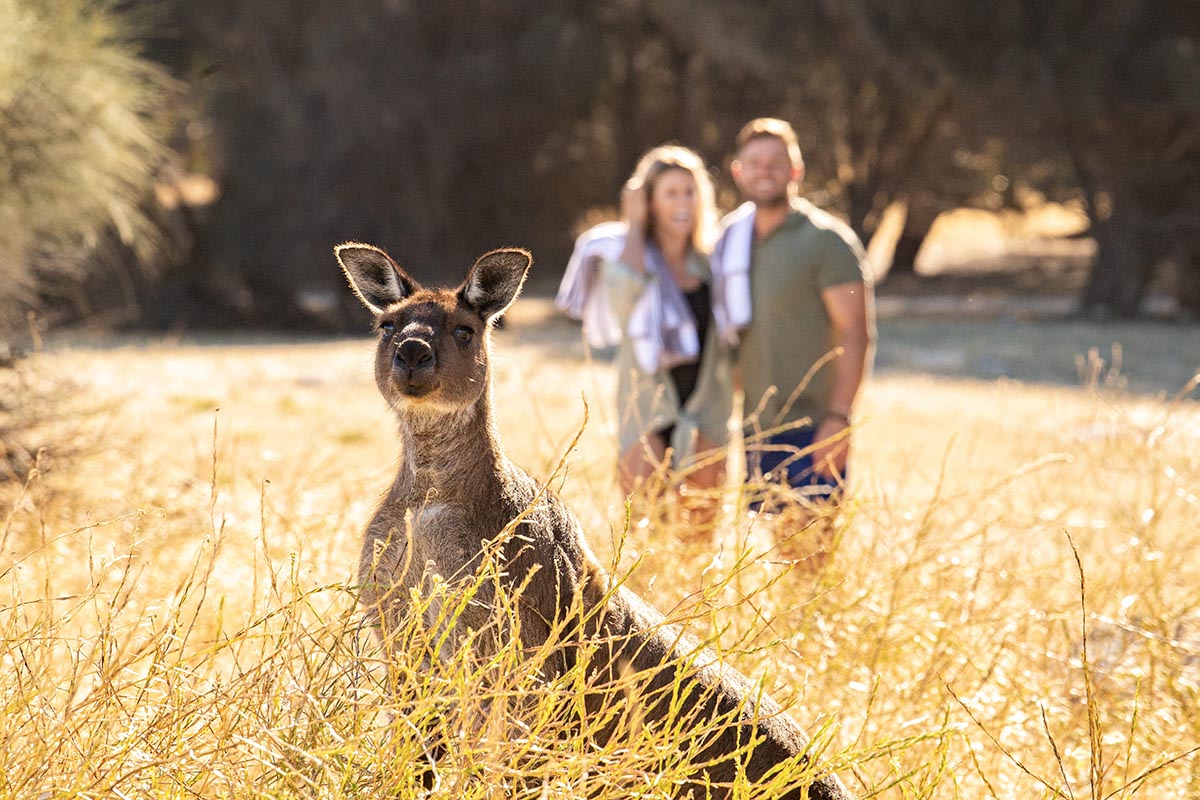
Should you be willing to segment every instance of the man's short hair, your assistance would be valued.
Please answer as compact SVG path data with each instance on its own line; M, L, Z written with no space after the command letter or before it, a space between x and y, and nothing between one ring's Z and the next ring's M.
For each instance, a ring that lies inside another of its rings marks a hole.
M736 150L739 154L746 144L753 140L763 138L776 138L783 142L794 165L798 166L802 164L803 160L797 136L794 129L787 121L777 118L761 117L752 120L742 127L735 140Z

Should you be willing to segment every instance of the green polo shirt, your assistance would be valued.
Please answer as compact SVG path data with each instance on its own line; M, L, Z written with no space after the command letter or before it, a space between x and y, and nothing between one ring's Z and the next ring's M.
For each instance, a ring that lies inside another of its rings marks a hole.
M750 271L752 320L740 339L739 358L745 395L744 414L751 419L751 427L764 430L809 417L815 424L825 414L832 387L832 363L825 363L802 385L815 364L833 349L832 328L821 294L828 287L852 282L869 283L863 247L854 232L843 222L803 200L795 200L789 214L779 227L753 245ZM757 423L751 417L758 408Z

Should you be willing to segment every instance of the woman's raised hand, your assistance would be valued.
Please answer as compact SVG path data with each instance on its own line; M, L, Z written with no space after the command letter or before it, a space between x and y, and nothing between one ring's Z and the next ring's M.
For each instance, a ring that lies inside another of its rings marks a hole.
M647 223L649 205L646 188L640 180L630 179L622 188L620 200L621 217L629 226L632 232L645 232Z

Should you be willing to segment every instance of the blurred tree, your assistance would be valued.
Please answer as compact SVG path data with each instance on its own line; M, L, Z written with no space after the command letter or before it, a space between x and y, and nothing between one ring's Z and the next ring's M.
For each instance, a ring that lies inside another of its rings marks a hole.
M835 162L847 216L862 234L869 233L869 219L890 201L903 200L909 209L905 230L898 243L892 271L909 268L936 214L959 205L989 208L1018 205L1019 189L1034 189L1039 197L1083 200L1099 252L1081 301L1091 314L1128 316L1137 312L1157 263L1170 258L1178 268L1177 298L1183 307L1200 311L1200 36L1200 7L1192 0L1159 2L1115 0L1016 0L979 4L926 0L898 5L870 0L819 3L826 24L804 50L824 54L806 92L825 107L816 120L831 125L820 137L840 148Z
M724 164L738 127L752 117L770 113L794 120L804 141L814 199L846 214L865 240L889 202L907 203L910 264L936 214L989 192L988 164L971 151L983 137L962 119L964 106L951 73L933 57L916 69L908 63L939 30L931 23L941 5L929 0L923 16L897 12L881 0L822 1L765 8L760 3L668 0L607 0L542 7L528 0L498 6L461 2L243 4L222 0L204 5L179 4L182 29L211 69L211 103L220 142L217 175L223 191L204 246L209 261L200 269L213 297L246 321L281 323L316 318L343 325L336 272L326 268L329 244L350 237L390 243L416 274L433 277L441 263L458 263L503 239L532 245L554 280L577 222L590 207L613 207L619 185L644 150L668 140L696 147L715 166ZM725 179L721 198L727 207L737 199Z
M1195 16L1187 16L1192 0L1167 0L1163 3L1069 0L954 3L949 0L811 0L783 5L736 0L574 0L558 4L412 0L281 1L269 4L170 1L181 43L169 60L205 100L205 118L187 126L186 157L220 183L221 200L201 214L180 210L198 244L184 270L175 271L155 301L170 314L178 313L177 297L196 296L199 309L223 308L224 319L266 324L355 324L328 251L338 241L357 237L386 245L419 277L433 279L498 243L524 244L536 250L535 285L555 282L575 231L590 210L614 207L618 188L642 151L671 139L697 148L716 168L725 166L737 127L756 115L780 115L796 124L809 167L807 194L844 216L868 240L885 208L900 202L908 211L892 272L910 271L934 218L950 208L1014 206L1028 187L1051 199L1085 198L1102 249L1086 301L1119 312L1136 301L1154 262L1170 251L1179 263L1192 264L1195 178ZM722 205L737 201L723 169L719 169Z
M26 310L40 307L40 300L55 300L79 313L87 311L72 304L79 282L117 248L127 248L149 265L164 236L150 209L155 177L169 154L165 144L170 121L163 112L174 86L163 70L140 55L137 39L149 23L138 15L120 11L121 3L90 0L0 0L0 340L22 328Z
M1090 3L1088 8L1063 9L1080 12L1082 24L1063 31L1070 57L1060 55L1064 48L1048 46L1038 54L1048 74L1047 88L1052 92L1057 113L1052 118L1064 142L1084 193L1099 251L1082 299L1085 311L1100 315L1130 316L1137 313L1158 262L1171 258L1179 267L1177 299L1195 313L1200 311L1195 298L1200 266L1200 9L1195 2L1123 2Z
M1200 7L1192 0L1006 0L980 19L971 37L978 43L972 52L942 50L988 102L988 121L1005 140L1015 179L1056 200L1074 193L1083 200L1099 250L1081 301L1085 311L1099 315L1129 316L1137 313L1157 264L1168 257L1179 266L1178 300L1184 306L1200 312L1200 137Z
M796 54L790 84L798 94L796 118L812 120L817 146L833 157L823 172L850 224L865 242L871 238L886 208L897 202L905 208L904 226L895 248L889 277L913 273L916 257L938 215L963 206L997 208L1005 202L997 155L1001 149L986 125L981 124L980 97L965 84L953 60L944 57L945 50L969 52L974 46L971 8L941 0L897 4L879 0L821 0L806 20L798 18L793 24L814 31L806 49L813 55Z
M354 316L341 314L343 291L331 257L331 246L348 238L386 245L420 279L460 274L462 263L499 244L535 244L564 236L580 206L563 199L595 197L594 185L612 189L612 156L597 136L594 86L611 66L596 19L576 4L437 2L287 2L255 4L218 0L207 4L178 6L184 31L212 67L208 85L222 158L215 171L222 190L206 243L215 294L236 305L242 321L281 323L318 320L339 327Z
M629 143L621 148L621 161L630 166L641 151L665 139L678 138L697 149L715 165L725 165L737 128L754 116L775 115L791 120L798 129L808 168L806 191L819 203L841 212L865 241L870 238L886 206L899 201L909 208L906 236L901 242L899 270L907 269L939 212L965 204L996 204L1001 199L992 188L994 165L983 148L992 146L968 112L974 99L957 89L955 72L929 48L929 40L954 34L943 21L944 3L927 0L918 11L879 0L818 1L767 6L752 2L643 2L609 3L625 34L615 40L626 78L613 85L607 103L619 110L617 128ZM737 202L731 186L724 180L723 204Z
M1004 199L993 189L998 148L972 113L978 100L959 86L957 73L930 43L959 35L945 14L955 9L937 0L899 5L881 0L823 0L767 6L750 2L676 3L659 0L641 18L658 14L657 25L672 37L672 49L687 70L677 69L683 109L679 129L715 163L724 163L737 128L754 116L775 115L795 124L807 163L806 194L842 214L865 241L871 237L885 208L897 201L908 208L907 221L893 270L911 271L913 260L934 220L942 211L969 204L995 206ZM725 205L737 198L725 181Z
M684 141L713 161L725 157L738 124L778 105L777 65L760 44L774 22L745 4L635 0L561 3L375 2L246 4L217 0L203 5L176 3L181 29L196 55L217 133L214 173L223 191L201 243L207 259L182 280L204 283L212 301L233 309L242 321L279 324L319 321L340 328L358 317L342 313L344 291L328 256L332 244L353 237L388 245L418 277L435 279L443 268L456 275L462 262L499 243L520 243L536 250L534 282L556 282L577 227L595 207L614 207L619 187L643 151L665 141Z

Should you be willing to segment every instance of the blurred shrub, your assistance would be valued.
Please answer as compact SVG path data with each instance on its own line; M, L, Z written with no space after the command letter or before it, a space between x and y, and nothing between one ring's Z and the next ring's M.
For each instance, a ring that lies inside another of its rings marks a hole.
M64 281L81 279L107 247L125 247L143 260L158 247L162 237L148 212L155 176L168 154L165 142L169 132L168 103L174 85L162 68L141 57L137 37L148 30L148 17L112 0L0 0L0 340L21 326L27 309L38 307L40 295Z

